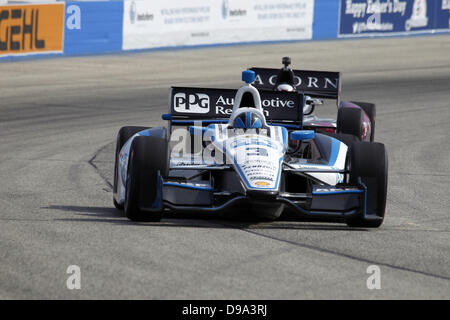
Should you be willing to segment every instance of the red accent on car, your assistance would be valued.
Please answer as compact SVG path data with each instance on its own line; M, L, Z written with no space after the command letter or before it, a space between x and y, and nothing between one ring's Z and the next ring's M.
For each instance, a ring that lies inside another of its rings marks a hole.
M317 131L318 132L332 133L336 133L336 128L326 127L328 128L318 128Z

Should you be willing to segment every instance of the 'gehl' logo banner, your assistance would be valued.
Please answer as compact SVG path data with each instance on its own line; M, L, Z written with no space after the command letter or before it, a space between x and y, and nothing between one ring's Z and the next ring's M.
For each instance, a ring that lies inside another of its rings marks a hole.
M62 52L63 44L64 10L64 4L44 4L40 5L1 6L0 7L0 55L7 55L46 52Z

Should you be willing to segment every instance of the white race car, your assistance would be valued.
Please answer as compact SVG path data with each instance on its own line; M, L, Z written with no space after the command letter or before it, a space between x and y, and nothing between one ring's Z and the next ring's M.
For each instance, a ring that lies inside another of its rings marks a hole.
M255 80L255 71L247 70L242 73L242 79L247 83L238 90L172 87L170 98L170 113L163 115L163 119L168 121L168 128L124 127L120 129L117 140L114 180L114 203L117 208L123 209L128 219L140 221L160 221L164 210L212 213L242 212L264 218L277 219L285 209L302 216L338 220L356 227L380 227L384 218L387 188L387 156L384 144L366 141L342 142L338 134L334 137L303 128L303 111L305 104L305 95L300 92L272 91L259 90L252 85ZM296 144L295 150L288 150L290 142Z

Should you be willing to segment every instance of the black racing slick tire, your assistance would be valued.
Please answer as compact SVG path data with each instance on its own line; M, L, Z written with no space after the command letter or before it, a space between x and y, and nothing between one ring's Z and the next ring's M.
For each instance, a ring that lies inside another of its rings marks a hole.
M163 212L162 197L162 189L160 177L168 175L168 165L169 161L168 152L168 144L165 138L158 136L139 136L134 139L131 145L128 163L128 169L126 183L125 214L131 221L160 221Z
M375 133L375 128L376 112L376 108L375 104L371 103L363 102L356 102L352 101L351 103L355 104L361 107L367 115L369 118L371 122L371 132L370 141L372 142L374 141Z
M360 138L359 140L356 136L350 134L338 133L325 133L325 135L327 135L336 139L344 143L350 148L352 144L356 142L360 142Z
M139 132L144 130L149 129L149 127L137 126L123 126L119 131L117 135L116 143L115 156L114 177L113 184L113 202L115 207L120 210L123 210L124 206L116 201L114 196L117 192L118 185L118 174L119 154L124 144L134 135Z
M350 183L355 184L363 184L367 190L366 203L359 215L346 221L348 226L353 227L378 228L384 221L387 194L388 176L388 159L386 149L384 144L373 142L357 142L352 145L350 152Z
M342 134L350 134L356 137L361 140L363 133L363 111L358 108L341 107L338 109L337 124L337 133Z

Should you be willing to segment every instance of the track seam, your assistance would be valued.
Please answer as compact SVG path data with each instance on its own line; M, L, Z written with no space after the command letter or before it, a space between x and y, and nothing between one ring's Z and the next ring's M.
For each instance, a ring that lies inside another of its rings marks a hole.
M92 166L96 172L104 181L111 190L113 189L113 186L107 179L100 171L98 167L95 165L94 161L98 155L112 143L113 142L109 142L97 150L88 162L88 164Z
M397 266L386 263L362 258L339 252L310 245L298 243L292 241L281 239L275 237L262 234L252 231L248 229L239 228L229 224L217 223L226 227L230 227L234 229L243 231L254 235L289 244L304 248L345 258L361 262L383 266L394 269L418 274L444 280L450 281L450 277L447 277L408 268L399 266ZM112 185L102 174L98 168L94 163L95 160L98 155L111 144L111 142L101 147L101 148L96 151L92 157L88 162L95 170L100 177L102 178L109 188L113 189Z
M249 230L250 229L234 228L257 236L258 236L285 243L308 249L338 256L361 262L383 266L403 271L419 274L444 280L450 281L450 277L447 277L408 268L399 266L397 266L386 263L362 258L339 252L310 245L298 243L293 241L281 239L275 237L262 234ZM225 224L221 224L228 227L233 227L233 226Z

